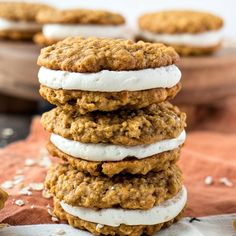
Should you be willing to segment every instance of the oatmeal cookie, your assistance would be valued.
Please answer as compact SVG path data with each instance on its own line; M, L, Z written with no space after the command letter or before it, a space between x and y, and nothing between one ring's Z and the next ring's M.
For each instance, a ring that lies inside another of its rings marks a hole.
M157 104L153 104L145 108L138 110L119 110L107 113L102 112L88 113L84 115L79 114L75 108L67 111L60 107L55 108L50 111L43 114L41 119L41 123L46 130L59 135L65 138L85 143L109 143L121 145L133 146L137 145L148 144L167 139L175 138L180 135L186 125L185 121L187 116L176 107L167 102Z
M73 108L75 108L82 114L98 110L101 111L111 111L116 110L120 108L125 109L139 109L145 107L154 103L158 103L174 98L181 88L180 82L173 87L169 88L160 88L138 91L107 92L94 92L78 90L53 89L43 85L41 85L40 90L40 95L52 104L63 107L64 110L70 110Z
M8 194L4 191L1 189L0 190L0 210L3 208L6 201L8 197Z
M37 20L39 23L46 24L85 24L112 25L120 25L125 23L125 20L123 16L117 13L101 10L78 9L68 9L64 10L54 9L46 9L48 10L40 11L37 15Z
M117 174L122 174L126 173L133 174L139 174L146 175L149 171L157 172L168 169L171 165L175 164L178 160L180 155L180 148L179 148L154 155L143 159L131 158L127 158L121 161L109 162L89 161L78 158L75 158L65 153L60 150L53 144L50 141L47 146L48 151L51 155L59 158L69 163L73 167L79 171L83 172L88 173L93 176L105 175L111 177Z
M38 13L42 10L48 10L53 8L49 6L48 5L36 3L16 2L2 1L4 2L0 2L0 18L1 18L12 21L18 21L35 22L37 13Z
M145 43L141 41L136 43L130 40L118 39L105 39L89 38L85 39L78 37L71 37L53 45L42 49L38 61L38 65L54 70L60 70L64 71L85 73L90 72L98 72L102 70L122 71L123 70L137 70L149 68L155 68L163 66L167 66L175 63L179 57L173 48L164 46L163 44L155 43Z
M49 191L52 194L58 199L70 205L96 209L105 208L120 207L126 209L149 209L175 196L182 188L182 174L180 170L176 165L171 165L168 169L156 173L154 172L149 172L146 176L132 175L117 175L111 178L104 176L99 176L95 177L75 169L67 163L58 164L50 168L46 178L45 186Z
M91 222L86 221L73 216L65 212L60 205L60 203L58 199L54 198L54 213L60 220L64 220L68 222L71 226L84 230L86 230L90 232L95 235L118 235L122 236L129 235L135 236L146 235L152 235L156 232L160 231L160 230L170 226L182 218L184 210L177 216L173 219L167 222L159 224L153 225L141 225L133 226L125 225L123 224L117 227L107 226L105 225L101 227L96 227L99 225L98 224Z
M223 25L223 20L219 17L210 13L194 11L186 10L175 10L171 11L165 11L154 13L148 13L140 17L138 22L140 29L154 33L174 34L189 33L193 34L198 33L204 32L212 30L216 30L220 29Z

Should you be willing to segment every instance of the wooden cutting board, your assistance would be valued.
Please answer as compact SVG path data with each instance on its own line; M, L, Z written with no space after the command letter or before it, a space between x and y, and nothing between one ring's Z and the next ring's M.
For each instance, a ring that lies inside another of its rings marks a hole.
M236 96L236 48L225 48L221 50L217 53L211 56L192 57L182 58L179 63L179 67L182 73L182 80L183 87L181 91L174 100L178 104L190 105L215 104L221 100L231 96Z
M38 100L39 98L38 90L39 86L37 76L38 70L39 68L36 64L38 56L41 48L31 42L20 42L0 41L0 93L16 97L26 98L32 100Z
M228 96L236 95L236 48L224 48L217 53L211 56L181 58L179 65L182 74L183 89L175 99L176 104L194 105L216 103L218 100L223 99ZM36 63L40 50L38 46L28 42L14 42L0 41L0 93L17 96L23 98L34 100L40 99L38 92L39 85L37 75L39 69Z

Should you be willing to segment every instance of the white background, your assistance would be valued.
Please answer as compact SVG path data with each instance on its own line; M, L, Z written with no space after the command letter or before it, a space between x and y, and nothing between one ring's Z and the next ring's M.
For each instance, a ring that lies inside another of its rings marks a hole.
M130 26L135 27L136 25L136 20L139 15L145 12L151 11L155 11L165 9L174 9L178 8L193 9L200 10L209 11L218 15L224 18L225 22L225 26L224 31L226 37L236 40L236 0L41 0L41 2L45 2L49 4L52 4L58 7L64 8L81 7L95 9L105 9L114 11L122 13L126 18L127 22Z

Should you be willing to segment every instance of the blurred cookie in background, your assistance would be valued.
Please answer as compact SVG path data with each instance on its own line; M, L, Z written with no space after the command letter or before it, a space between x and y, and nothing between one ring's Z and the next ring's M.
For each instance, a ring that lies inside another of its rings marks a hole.
M0 210L3 208L5 203L8 198L8 194L0 188Z
M136 39L153 42L161 42L165 44L170 45L182 56L197 55L209 54L214 52L221 47L222 35L223 20L219 17L215 15L205 12L194 11L188 10L172 10L168 11L165 11L153 13L148 13L141 16L138 21L139 28L139 32Z
M123 16L117 13L100 10L76 9L58 10L60 9L49 9L51 10L40 11L37 16L37 20L39 24L43 24L42 33L37 34L35 37L35 42L43 46L47 46L62 40L68 37L80 36L85 38L92 36L100 38L127 38L129 33L125 25L125 20Z
M35 17L38 12L43 9L49 9L50 7L46 5L42 4L31 3L21 2L0 2L0 38L4 39L19 40L31 40L35 33L41 32L41 25L37 23Z

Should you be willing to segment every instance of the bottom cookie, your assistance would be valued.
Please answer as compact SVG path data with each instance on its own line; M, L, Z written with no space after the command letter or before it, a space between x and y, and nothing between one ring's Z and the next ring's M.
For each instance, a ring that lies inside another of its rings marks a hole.
M213 53L219 49L221 45L221 43L215 45L207 47L200 47L184 45L177 45L171 44L167 45L173 47L178 54L182 56L196 56L205 55ZM137 41L141 40L146 42L150 42L151 41L141 36L137 36L135 40Z
M0 38L4 39L15 40L32 40L33 37L36 32L32 31L23 32L23 31L4 30L0 30Z
M80 219L80 218L73 216L63 210L58 199L54 198L54 213L60 220L64 220L68 222L73 227L88 231L95 235L118 235L123 236L128 235L137 236L145 234L146 235L152 235L156 232L160 231L160 230L170 226L182 218L184 210L181 211L178 216L171 220L166 222L154 225L137 225L133 226L121 224L120 226L116 227L98 224Z
M3 208L6 201L8 197L8 194L4 191L1 189L0 190L0 210Z

